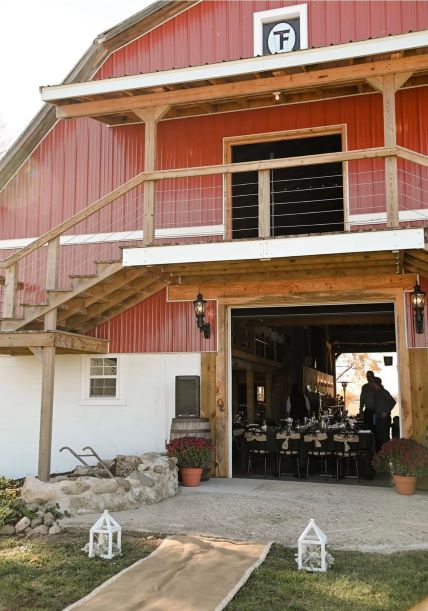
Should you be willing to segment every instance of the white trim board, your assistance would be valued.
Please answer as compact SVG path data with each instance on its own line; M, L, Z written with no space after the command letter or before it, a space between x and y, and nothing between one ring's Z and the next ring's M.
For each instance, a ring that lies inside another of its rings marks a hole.
M304 256L370 252L389 251L407 249L424 249L424 229L419 227L414 229L392 230L342 234L300 237L277 238L261 240L212 243L171 246L163 246L144 248L132 248L123 250L123 266L154 265L177 263L194 263L222 261L251 260L257 260Z
M243 75L250 75L256 72L268 71L349 59L424 47L428 46L428 30L424 30L410 33L311 49L225 62L150 73L60 85L40 87L42 100L48 102L75 97L105 94L143 88L177 84Z
M135 231L109 232L101 233L70 235L65 235L60 237L60 242L61 246L74 245L81 245L98 243L134 241L143 239L143 230L137 230ZM158 239L165 239L187 237L223 236L224 232L224 224L212 225L195 226L171 228L157 229L154 236ZM27 246L37 238L20 238L0 240L0 250L17 249L23 248Z

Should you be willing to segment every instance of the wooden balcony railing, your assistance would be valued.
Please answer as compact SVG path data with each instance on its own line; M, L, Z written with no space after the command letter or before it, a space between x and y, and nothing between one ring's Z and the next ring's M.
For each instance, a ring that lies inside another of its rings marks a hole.
M385 159L385 209L388 228L399 227L397 159L400 158L427 168L428 164L427 156L396 146L391 146L297 157L231 164L142 172L76 214L54 227L26 246L0 262L0 269L4 270L5 279L3 317L12 319L16 315L18 280L18 266L22 260L47 245L47 256L45 274L45 288L49 290L57 290L61 255L60 238L73 227L97 213L143 183L155 184L159 182L174 179L214 176L229 177L235 174L245 172L258 172L258 237L265 238L270 236L270 171L279 169L338 163L347 164L351 162L381 158ZM145 189L144 210L143 214L144 244L149 246L155 244L156 208L156 188ZM228 224L231 220L226 218L226 239L228 236ZM55 324L53 320L47 323L48 328Z

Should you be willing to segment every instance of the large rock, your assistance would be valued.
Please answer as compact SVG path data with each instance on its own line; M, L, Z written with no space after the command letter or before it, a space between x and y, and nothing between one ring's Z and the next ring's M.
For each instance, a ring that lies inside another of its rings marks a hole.
M16 534L18 534L22 532L27 528L29 527L31 522L29 518L27 517L23 517L15 526L15 530Z
M115 460L114 469L113 471L116 476L121 477L126 477L138 468L138 466L142 461L140 457L133 455L128 456L124 455L118 455Z
M49 533L49 529L47 525L39 525L32 529L32 531L28 536L32 537L41 536L45 536Z
M55 520L55 519L54 515L50 512L47 512L44 516L43 522L46 527L50 527L54 524Z
M50 483L43 482L34 477L31 476L26 478L21 493L21 497L24 502L29 505L42 505L51 504L57 498L57 490L54 483Z
M0 536L7 536L14 535L15 533L15 526L12 524L7 524L0 527Z
M70 495L78 495L83 493L90 489L90 483L85 479L78 479L74 481L63 481L59 483L61 489L63 493Z
M106 493L111 493L116 491L118 487L118 482L114 479L94 479L90 486L91 491L97 494Z
M31 525L30 523L31 528L34 528L38 526L43 524L43 518L39 517L35 518L34 517L31 521Z
M50 527L48 535L53 535L60 534L62 530L60 526L61 525L55 524L54 525Z

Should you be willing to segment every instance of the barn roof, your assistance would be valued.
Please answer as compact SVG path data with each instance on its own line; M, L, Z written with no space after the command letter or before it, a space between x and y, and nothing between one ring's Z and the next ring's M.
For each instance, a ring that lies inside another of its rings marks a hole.
M122 46L155 28L198 3L202 0L158 0L143 10L133 15L112 28L98 35L90 47L71 71L64 79L63 84L67 84L90 80L109 55ZM0 190L4 187L31 153L56 123L55 108L45 104L0 161Z

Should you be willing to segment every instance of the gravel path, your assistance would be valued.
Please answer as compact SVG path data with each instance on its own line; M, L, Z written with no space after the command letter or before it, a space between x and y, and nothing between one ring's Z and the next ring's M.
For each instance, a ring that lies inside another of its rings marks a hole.
M326 534L330 548L390 553L397 550L428 549L428 493L421 492L409 497L400 496L392 489L357 484L353 485L321 484L317 483L240 479L212 479L197 488L181 488L177 496L157 504L136 509L112 513L123 528L138 531L187 534L203 534L243 540L257 539L267 541L271 540L292 547L296 547L298 537L312 516ZM95 521L95 515L83 515L64 520L64 525L88 527Z

